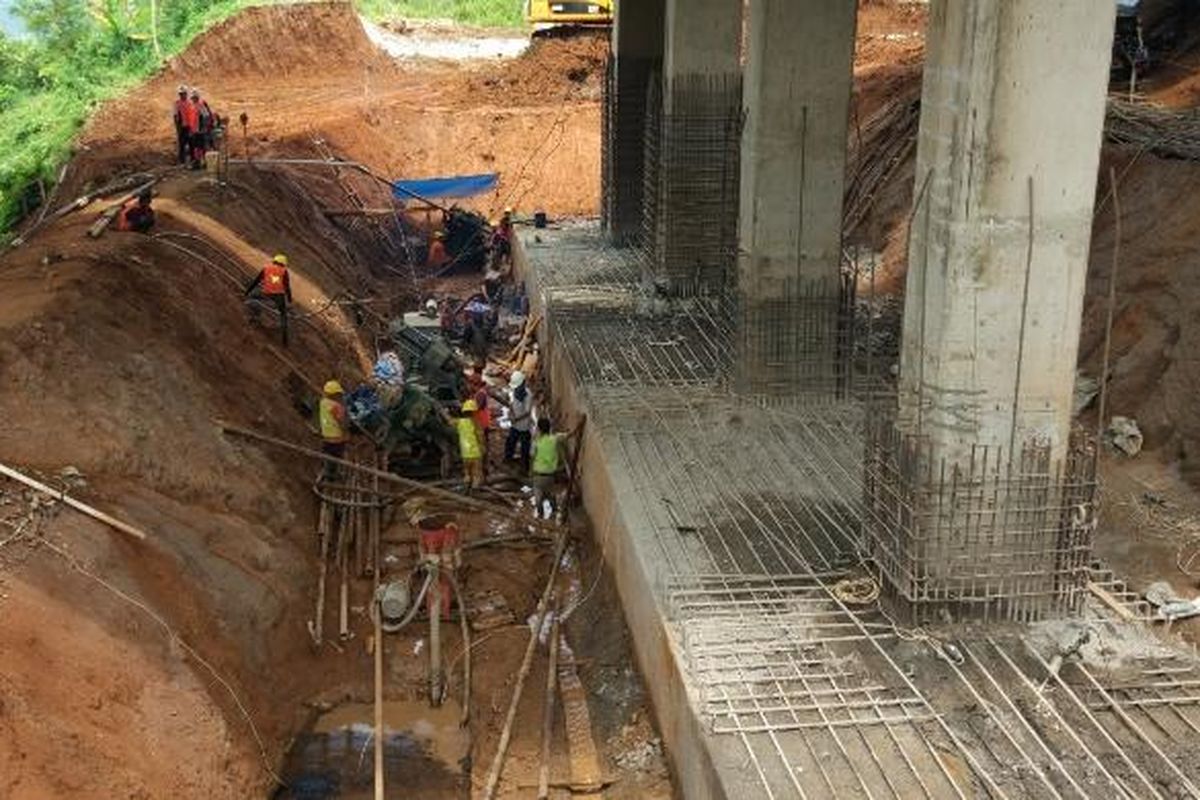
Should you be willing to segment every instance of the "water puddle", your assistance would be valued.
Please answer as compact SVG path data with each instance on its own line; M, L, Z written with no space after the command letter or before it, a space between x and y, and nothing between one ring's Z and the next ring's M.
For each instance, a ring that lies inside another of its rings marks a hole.
M466 731L459 727L460 707L451 701L434 710L424 701L391 701L384 703L384 775L387 796L416 799L468 798L467 762L469 743ZM351 703L341 705L318 718L311 728L298 736L284 763L283 777L288 785L277 790L273 800L371 800L373 796L373 705Z

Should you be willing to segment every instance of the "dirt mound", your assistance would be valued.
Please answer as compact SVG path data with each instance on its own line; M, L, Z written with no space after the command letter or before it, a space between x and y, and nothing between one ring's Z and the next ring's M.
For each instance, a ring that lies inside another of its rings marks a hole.
M322 138L337 156L365 163L381 174L401 179L496 171L501 177L498 194L473 201L474 206L492 215L508 204L523 212L541 209L555 216L595 215L599 205L600 142L599 105L607 45L601 34L535 42L522 58L472 65L393 61L371 43L349 4L306 4L251 8L205 34L164 73L99 109L80 138L81 157L72 164L62 194L73 197L88 182L98 183L131 168L144 169L169 163L175 147L170 111L176 85L181 81L200 85L217 113L233 120L232 151L236 157L324 157L313 141ZM305 180L329 174L321 169L306 169ZM243 111L250 117L246 132L235 122ZM264 42L288 42L286 47L270 48ZM334 208L346 201L329 198Z
M268 782L261 755L240 711L211 674L169 641L158 622L96 585L40 544L42 537L159 615L228 680L250 712L274 759L305 711L296 702L336 682L352 666L310 651L303 634L314 567L311 563L311 464L270 455L222 437L213 419L224 418L296 441L314 442L309 417L296 409L311 385L334 375L351 383L363 372L351 318L329 299L345 291L349 275L371 283L372 251L342 241L286 173L247 170L226 192L190 174L163 183L157 238L111 231L97 241L84 235L96 210L71 215L0 258L5 286L0 311L0 370L9 389L0 394L0 414L15 424L0 426L0 461L51 476L68 464L87 477L80 497L150 532L147 542L132 543L72 513L55 516L32 539L8 539L0 552L0 615L18 614L24 623L0 627L0 796L19 798L63 796L241 798L261 795ZM292 346L283 353L273 324L249 325L241 296L242 282L276 249L292 254L297 310ZM20 501L9 483L0 481L0 508Z
M505 102L541 104L569 101L597 101L601 98L608 55L608 38L606 33L587 31L563 38L537 38L519 58L507 62L498 70L492 70L470 77L465 100L473 95L489 95Z
M1195 412L1195 399L1200 389L1200 367L1194 355L1200 348L1200 287L1193 278L1200 262L1195 242L1200 241L1200 203L1193 190L1200 177L1200 163L1169 161L1123 149L1109 148L1101 168L1105 177L1111 165L1120 177L1119 196L1122 213L1122 235L1114 316L1109 401L1109 413L1135 417L1145 434L1147 447L1168 463L1176 463L1192 485L1200 487L1200 417ZM1101 180L1101 198L1094 225L1081 346L1080 368L1095 378L1100 374L1115 230L1112 201L1104 198L1109 181Z
M310 74L315 70L338 71L342 66L390 68L391 64L369 40L352 5L348 3L306 3L294 5L273 5L250 8L228 19L204 33L169 64L169 70L183 81L214 78L227 79L252 75L283 76Z

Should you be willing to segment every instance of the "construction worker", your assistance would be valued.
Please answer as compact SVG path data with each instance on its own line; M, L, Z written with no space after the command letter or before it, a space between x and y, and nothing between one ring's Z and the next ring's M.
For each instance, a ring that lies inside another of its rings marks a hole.
M462 404L459 415L454 419L454 427L458 436L461 457L463 465L465 487L468 492L482 485L483 479L483 452L479 437L479 429L474 416L478 408L477 404L472 398Z
M191 128L191 169L196 170L203 166L205 155L211 144L210 139L215 121L213 113L206 101L202 99L198 89L193 88L191 92L191 104L193 112L194 127Z
M531 446L533 397L527 385L524 373L518 370L513 372L509 381L509 401L508 406L510 427L505 441L504 454L504 462L509 463L515 460L519 452L523 474L529 473Z
M435 231L432 235L432 239L428 250L427 263L427 267L434 270L439 270L449 262L450 258L445 245L445 234L441 231Z
M556 476L563 462L564 439L560 434L552 433L549 418L538 418L537 425L538 434L533 441L532 466L532 481L535 516L542 515L544 504L548 503L549 507L544 514L546 519L552 518L555 509L553 492Z
M512 224L512 208L506 208L499 222L492 225L493 230L490 242L491 258L491 266L495 271L503 273L502 265L511 263L511 241L513 233Z
M187 126L189 101L188 96L188 87L181 84L178 88L178 96L174 103L173 119L177 138L177 163L184 164L190 160L190 148L191 132Z
M155 214L151 206L151 191L147 189L127 201L123 206L117 218L117 229L121 231L130 231L142 233L148 233L155 223Z
M343 401L344 392L339 380L329 380L324 384L322 397L318 406L318 420L322 443L322 450L325 454L339 459L344 458L348 439L347 414ZM340 472L340 465L325 461L321 479L335 480Z
M287 256L281 253L275 255L271 263L267 264L257 275L245 291L245 297L252 299L251 316L253 323L258 321L259 301L272 304L280 317L283 346L288 347L288 310L292 299Z

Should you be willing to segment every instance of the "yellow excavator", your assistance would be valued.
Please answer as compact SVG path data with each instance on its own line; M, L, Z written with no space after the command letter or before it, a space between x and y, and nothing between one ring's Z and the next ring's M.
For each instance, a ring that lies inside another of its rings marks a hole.
M525 7L526 20L538 30L543 31L559 26L610 27L613 22L615 0L583 0L579 2L572 2L568 0L526 0Z

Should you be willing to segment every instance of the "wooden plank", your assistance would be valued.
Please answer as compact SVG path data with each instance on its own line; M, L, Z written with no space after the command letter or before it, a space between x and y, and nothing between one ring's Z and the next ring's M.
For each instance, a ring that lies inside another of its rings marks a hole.
M605 783L596 744L593 737L590 716L585 689L577 673L573 655L558 662L558 685L566 725L572 793L587 798L603 798L601 791Z
M1088 590L1106 606L1124 620L1129 621L1136 621L1137 617L1123 604L1113 595L1101 586L1093 582L1088 582Z
M51 497L86 515L136 539L143 540L147 538L147 534L143 531L77 500L67 495L63 492L41 483L12 468L0 464L0 474L10 478Z

